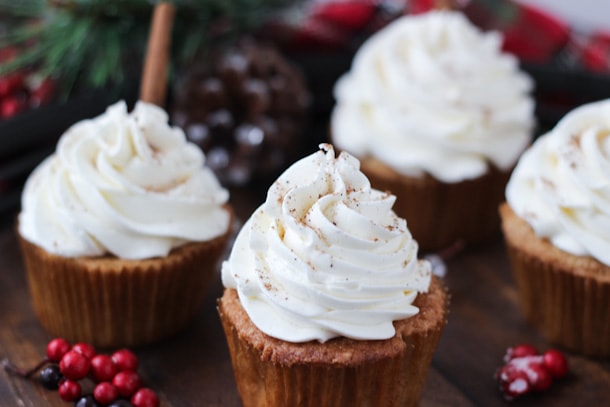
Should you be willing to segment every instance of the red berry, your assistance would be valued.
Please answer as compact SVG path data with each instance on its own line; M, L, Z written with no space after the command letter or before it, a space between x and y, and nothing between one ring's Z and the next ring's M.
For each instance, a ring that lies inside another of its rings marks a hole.
M553 380L551 375L546 369L542 363L530 363L525 370L527 374L532 388L537 391L542 391L546 390L550 388Z
M510 381L503 382L501 385L501 389L503 392L504 396L507 400L511 400L529 392L531 388L528 378L527 374L522 371L516 371L512 376Z
M14 116L26 110L27 109L27 105L24 99L16 97L7 97L3 99L0 103L0 118L9 118Z
M554 378L558 378L562 377L566 375L569 369L567 360L565 356L559 351L555 349L550 349L543 354L543 363L545 367L548 371Z
M148 388L141 388L132 396L131 401L134 407L159 407L159 401L158 397L155 392Z
M96 354L96 352L95 348L91 345L87 343L82 342L78 342L80 343L77 343L72 346L72 350L76 351L84 356L88 359L92 359Z
M120 395L124 397L129 397L133 395L141 386L141 382L140 378L138 374L132 371L123 371L116 374L112 380L112 384L116 387Z
M49 342L46 349L46 353L49 360L53 362L58 363L62 358L70 349L70 344L65 339L61 338L55 338Z
M504 357L504 362L508 362L513 359L527 356L531 356L538 355L538 350L531 345L527 344L520 344L513 347L508 348Z
M80 384L78 382L70 380L62 380L59 386L58 391L59 395L62 400L70 402L70 401L74 401L80 397L82 392Z
M112 360L108 355L98 354L91 359L91 374L94 380L97 382L111 381L115 375L117 371L115 364Z
M118 395L118 391L117 391L116 387L109 382L101 382L95 386L93 394L96 401L104 405L108 404L117 399Z
M20 71L15 71L17 72L12 72L1 77L0 78L0 97L6 97L10 96L19 90L24 88L25 84L25 73Z
M124 370L136 371L138 366L138 361L137 357L134 353L127 349L122 349L113 353L111 357L116 366L118 371L126 371Z
M63 356L60 362L60 370L63 375L67 378L73 380L79 380L85 377L88 373L90 369L90 361L85 356L80 353L73 350L70 350Z

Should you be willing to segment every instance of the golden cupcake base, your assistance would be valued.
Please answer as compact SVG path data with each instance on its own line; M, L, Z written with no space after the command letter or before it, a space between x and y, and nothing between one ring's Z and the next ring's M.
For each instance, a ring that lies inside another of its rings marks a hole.
M525 318L543 334L550 342L585 355L606 357L610 356L610 268L590 257L576 256L559 249L546 240L537 237L530 226L513 212L509 205L505 203L500 207L500 211L508 255L511 263L519 297L519 301Z
M414 304L420 307L420 312L414 317L395 322L397 335L387 340L361 341L344 338L336 338L323 343L313 341L302 343L292 343L276 339L261 332L251 321L240 303L237 293L234 289L226 289L219 302L218 309L227 340L239 393L244 407L265 406L301 406L305 407L378 405L383 406L412 406L418 403L432 357L446 322L448 307L448 294L438 279L434 277L428 294L419 294Z
M479 244L500 231L500 221L497 208L504 199L505 186L510 176L510 171L503 172L491 166L486 174L478 178L454 183L444 183L427 174L420 177L410 177L399 173L387 165L372 157L360 158L362 172L366 174L375 189L389 191L397 197L393 210L401 217L405 218L409 229L422 252L438 251L449 247L458 242L468 245Z
M34 312L46 330L54 336L62 337L72 342L84 341L103 348L143 345L158 341L176 333L191 321L199 311L209 284L225 251L230 235L230 227L225 234L211 241L187 244L175 249L167 257L139 260L124 260L109 256L90 258L68 258L52 254L19 236Z

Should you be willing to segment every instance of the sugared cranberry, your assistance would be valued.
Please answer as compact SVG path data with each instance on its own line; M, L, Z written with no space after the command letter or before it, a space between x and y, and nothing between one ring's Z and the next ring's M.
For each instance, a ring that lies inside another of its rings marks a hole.
M52 100L54 96L56 91L56 87L55 83L49 78L45 78L39 85L32 89L30 93L29 100L30 106L35 107L46 104Z
M112 381L113 384L117 389L120 395L124 397L129 397L133 395L141 386L141 380L138 374L132 371L122 371L115 375Z
M78 399L81 395L81 387L79 383L75 381L71 380L62 380L59 386L58 392L61 399L65 401L74 401Z
M548 389L551 387L553 380L551 375L545 368L542 364L543 363L535 362L529 364L525 370L528 376L532 389L538 391L543 391Z
M138 361L137 357L134 353L127 349L122 349L113 353L111 357L116 366L118 371L125 371L127 370L132 371L136 371L138 366Z
M134 407L159 407L159 401L158 397L155 392L148 388L141 388L132 396L131 401Z
M111 381L117 372L116 366L112 360L108 355L98 354L91 359L91 374L93 378L96 382Z
M118 396L118 392L115 386L108 382L101 382L96 385L93 394L96 401L101 404L105 405L110 403L115 400Z
M522 371L515 371L511 376L510 380L501 383L501 389L504 395L507 400L511 400L515 398L525 394L529 392L531 387L526 373Z
M508 348L506 353L504 357L504 362L508 362L513 359L528 356L538 355L538 350L534 346L527 344L521 344Z
M26 76L24 72L17 71L0 77L0 97L6 98L10 96L18 90L24 87L25 78Z
M62 358L70 349L70 344L65 339L59 338L55 338L49 342L46 349L46 353L49 360L53 362L58 363Z
M543 363L546 368L549 372L554 378L560 378L566 375L569 369L567 360L565 356L559 351L555 349L550 349L543 354Z
M85 356L78 352L74 350L70 350L63 356L60 362L60 368L61 372L67 379L74 380L79 380L85 377L89 373L90 367L90 361Z
M94 347L91 345L87 343L83 342L79 342L79 343L74 344L71 349L81 354L90 360L96 355L96 351Z

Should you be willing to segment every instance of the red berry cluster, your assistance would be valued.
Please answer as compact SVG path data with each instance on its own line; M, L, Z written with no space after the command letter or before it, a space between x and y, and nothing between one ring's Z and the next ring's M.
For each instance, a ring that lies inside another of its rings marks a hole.
M137 356L128 349L120 349L110 355L98 353L92 345L82 342L72 345L62 338L56 338L49 342L46 349L46 357L39 365L27 372L22 371L4 361L5 368L21 376L28 377L43 366L48 365L40 373L40 380L45 387L51 389L57 389L62 400L69 402L74 402L76 407L94 407L98 406L119 407L159 407L159 397L150 389L143 386L142 381L137 373L138 361ZM93 388L92 394L84 394L83 384Z
M39 75L33 72L26 70L16 70L0 76L0 119L4 119L12 117L28 109L37 107L45 104L52 100L56 90L55 82L48 78L43 78ZM18 50L13 47L7 47L0 50L0 65L10 62L18 56Z
M536 348L528 344L521 344L508 349L504 357L505 364L496 371L495 377L498 382L500 390L506 400L511 400L533 391L543 391L550 388L554 380L564 377L568 372L568 363L566 357L559 351L554 349L548 350L541 355Z

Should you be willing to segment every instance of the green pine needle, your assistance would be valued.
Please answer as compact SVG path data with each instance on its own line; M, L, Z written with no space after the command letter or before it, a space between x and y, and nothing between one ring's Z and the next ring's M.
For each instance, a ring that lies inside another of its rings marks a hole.
M10 27L0 38L0 47L15 46L21 50L17 58L0 66L0 74L26 67L35 67L43 74L56 78L65 97L78 90L90 88L122 89L126 80L140 75L146 47L151 16L155 0L0 0L0 15L11 16ZM254 29L272 12L297 2L296 0L173 0L176 12L172 37L172 65L183 64L219 38Z

